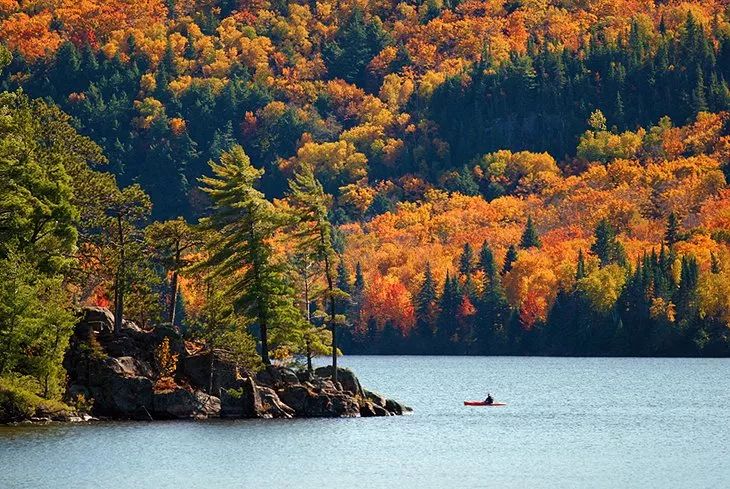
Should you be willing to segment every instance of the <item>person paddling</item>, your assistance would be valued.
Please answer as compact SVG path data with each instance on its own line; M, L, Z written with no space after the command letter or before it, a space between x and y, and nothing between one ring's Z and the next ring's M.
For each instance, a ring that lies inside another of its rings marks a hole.
M490 393L489 392L485 400L485 404L490 405L492 405L494 401Z

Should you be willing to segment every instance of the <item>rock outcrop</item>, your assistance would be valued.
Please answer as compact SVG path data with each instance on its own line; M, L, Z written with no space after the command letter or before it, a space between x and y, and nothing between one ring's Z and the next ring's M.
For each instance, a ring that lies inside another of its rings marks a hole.
M114 316L105 308L86 308L77 326L64 361L69 378L68 393L73 398L80 395L93 402L92 414L113 419L194 419L215 417L240 418L349 417L387 416L408 413L410 409L398 403L363 389L353 371L338 368L338 385L332 382L332 367L320 367L314 372L298 372L282 366L268 366L253 376L241 371L217 353L209 351L188 353L183 340L173 328L162 326L145 331L133 323L124 321L121 331L113 332ZM176 370L172 376L163 378L155 357L155 351L165 338L178 359Z

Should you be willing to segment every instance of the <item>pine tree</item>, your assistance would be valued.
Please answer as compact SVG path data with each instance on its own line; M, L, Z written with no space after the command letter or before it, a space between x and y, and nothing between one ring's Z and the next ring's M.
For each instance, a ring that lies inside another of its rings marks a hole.
M211 237L206 246L209 257L199 266L208 270L209 279L232 278L227 291L236 313L256 319L260 333L262 362L270 365L269 350L269 328L274 326L285 329L296 328L302 316L293 305L292 291L286 278L284 266L275 260L271 240L287 223L287 219L254 187L264 172L253 167L241 146L234 146L231 150L222 154L219 163L210 162L214 176L201 178L202 190L207 193L212 202L212 215L200 221L202 228L211 232Z
M177 318L179 290L179 275L181 270L192 263L191 251L203 244L202 236L182 218L162 222L156 222L147 227L145 231L148 248L154 252L166 272L171 272L170 291L168 302L167 321L174 325Z
M696 69L696 73L695 77L696 83L691 95L691 107L692 115L696 115L697 113L707 111L708 109L707 101L705 93L704 76L701 67L698 65Z
M482 244L479 255L479 267L484 273L486 279L491 280L491 278L497 276L497 269L493 253L487 241Z
M590 250L598 257L602 266L614 263L622 265L626 265L626 254L624 249L620 242L618 242L615 230L606 219L602 219L598 224L594 232L595 240Z
M343 257L341 255L337 268L337 288L343 293L347 295L347 299L342 299L338 300L337 309L339 311L347 317L351 303L350 300L352 292L352 285L350 281L350 275Z
M420 341L425 344L418 345L420 350L427 350L429 345L424 343L432 340L435 327L435 323L438 309L438 293L436 289L436 284L432 274L430 263L427 262L424 272L424 280L415 298L416 326L415 333Z
M505 257L504 264L502 270L502 274L506 274L511 270L514 263L518 257L517 249L514 245L510 245L507 250Z
M528 216L527 223L521 238L520 247L524 249L528 249L533 247L537 248L541 248L541 243L536 229L531 216Z
M717 256L714 252L710 252L711 266L710 268L712 274L718 274L721 272L721 268L719 260Z
M355 278L353 286L352 296L351 298L352 310L351 314L353 323L360 317L360 313L365 295L365 281L362 269L361 263L358 261L356 265L355 274Z
M289 193L288 198L299 224L299 229L294 233L300 242L300 247L310 250L312 256L323 264L322 268L327 285L327 290L325 300L328 304L329 314L329 323L332 334L332 380L337 383L337 358L338 354L337 337L337 331L338 323L344 323L344 316L337 311L338 305L349 299L349 294L337 287L334 262L336 254L333 244L333 226L329 219L328 214L332 201L331 196L325 193L323 186L315 177L313 169L305 165L289 182Z
M665 234L665 242L670 246L676 243L679 239L679 231L680 231L678 218L674 212L671 212L668 217L667 222L667 226Z
M439 315L437 323L437 334L440 348L444 351L449 351L453 346L452 342L458 326L456 319L463 297L458 279L455 277L452 278L449 272L447 272L441 296L439 300Z
M424 273L424 280L416 297L416 312L417 318L425 318L431 311L437 300L437 294L435 282L432 273L430 263L427 261Z
M480 265L484 273L484 282L481 297L476 301L477 311L476 338L478 345L483 353L495 353L496 348L495 341L502 334L509 315L509 307L501 283L501 279L495 263L493 254L487 242L484 242L480 252Z
M464 244L462 253L459 260L459 270L461 274L465 276L469 276L473 273L474 269L474 257L473 250L470 244L468 242Z
M576 275L576 281L580 280L586 276L585 263L584 256L582 250L580 248L579 252L577 264Z

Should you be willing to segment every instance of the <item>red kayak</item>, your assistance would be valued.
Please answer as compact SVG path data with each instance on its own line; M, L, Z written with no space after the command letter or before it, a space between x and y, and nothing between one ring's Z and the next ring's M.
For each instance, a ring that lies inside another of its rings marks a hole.
M494 402L492 404L488 404L484 401L464 401L464 405L467 406L478 406L495 407L506 406L506 403L502 403Z

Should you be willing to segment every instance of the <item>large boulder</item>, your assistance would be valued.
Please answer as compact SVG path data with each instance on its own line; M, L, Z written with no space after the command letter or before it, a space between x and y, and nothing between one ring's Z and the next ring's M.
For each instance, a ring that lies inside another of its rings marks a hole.
M267 386L273 388L278 388L283 386L299 384L300 381L297 375L293 370L286 367L273 365L268 365L256 374L256 382L261 385Z
M247 378L240 381L241 388L237 389L221 389L221 411L220 413L222 417L248 418L257 418L262 417L266 414L259 390L251 378Z
M84 385L88 392L88 397L93 399L93 414L118 418L128 418L143 419L149 417L149 412L152 406L153 387L154 383L149 378L141 376L131 376L127 377L119 375L111 366L101 364L98 370L91 372L88 385Z
M121 357L115 358L111 357L112 362L115 363L114 370L124 376L129 377L135 376L152 377L154 374L152 368L147 362L128 356L126 357Z
M295 414L294 410L280 400L276 392L270 388L262 386L258 386L258 391L262 401L262 405L265 413L263 417L284 418L293 418Z
M113 333L115 320L114 316L109 309L100 307L87 307L83 309L79 323L82 329L88 328L91 331L98 333Z
M385 409L392 414L399 415L406 414L412 412L411 408L389 398L386 402Z
M178 375L188 379L191 384L199 389L208 390L212 383L211 393L220 393L225 389L235 389L240 387L241 380L236 366L224 360L218 355L212 352L205 352L183 357L179 360L177 371Z
M291 385L279 391L278 395L282 402L291 407L295 412L298 417L356 417L360 415L360 408L354 397L345 392L328 392L312 390L303 385Z
M314 394L309 392L305 386L299 385L297 386L292 386L278 392L278 396L280 400L295 411L298 416L302 416L306 415L308 407L308 399L316 394Z
M221 405L220 401L217 397L211 396L201 391L190 392L179 387L172 390L154 393L153 398L153 418L167 419L205 418L218 415L221 409Z
M364 393L359 381L352 371L346 368L338 367L337 372L337 379L343 390L346 391L355 396L364 397ZM331 366L326 366L315 369L315 374L320 377L332 379L333 370Z
M365 398L370 401L374 404L381 407L386 408L387 399L379 394L366 390L364 390Z
M331 397L332 408L335 416L340 417L360 417L360 408L356 398L342 393Z

